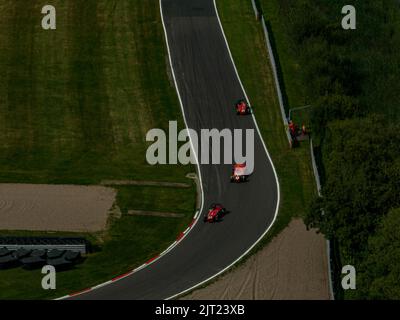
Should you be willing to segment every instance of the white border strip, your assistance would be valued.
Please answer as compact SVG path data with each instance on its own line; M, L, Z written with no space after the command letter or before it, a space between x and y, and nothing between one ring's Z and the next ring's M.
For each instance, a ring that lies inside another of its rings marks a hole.
M238 262L252 250L264 237L268 232L273 225L276 219L279 210L280 200L280 186L277 174L275 168L260 131L254 114L252 114L252 118L263 145L264 149L273 169L274 174L277 187L277 204L273 220L266 230L246 252L245 252L232 263L214 275L188 289L187 289L168 298L166 300L174 299L176 297L184 294L191 291L196 288L208 282L223 273L234 265ZM235 70L236 75L246 99L250 106L251 106L250 102L241 80L234 61L227 39L220 19L216 3L216 0L213 0L215 12L219 23L222 34L224 38L227 49L233 66ZM161 16L163 14L161 10ZM161 3L162 0L160 0L160 5Z

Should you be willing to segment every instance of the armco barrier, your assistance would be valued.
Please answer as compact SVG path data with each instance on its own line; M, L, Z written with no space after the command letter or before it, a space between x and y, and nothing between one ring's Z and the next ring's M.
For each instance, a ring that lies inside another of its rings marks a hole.
M276 62L272 48L268 30L264 17L262 15L261 21L266 41L268 51L272 68L278 96L279 104L283 120L285 125L287 126L288 124L287 116L285 111L282 92L280 86Z
M318 193L319 196L321 196L321 188L320 177L319 175L315 157L314 153L313 142L312 138L310 138L310 150L312 166L315 179Z
M315 179L317 188L318 195L321 196L321 185L320 178L314 152L313 143L313 141L311 137L310 140L310 150L312 166ZM327 251L328 267L329 289L332 301L333 299L334 301L333 281L331 264L332 264L331 255L331 250L330 241L326 240Z
M61 250L66 250L79 252L82 254L87 254L90 249L90 243L83 238L63 237L13 237L10 236L6 237L0 237L0 248L5 248L12 251L17 250L23 248L27 250L50 250L54 249Z
M277 94L278 96L279 104L286 133L290 145L292 145L292 141L289 130L288 125L288 118L286 114L285 109L283 97L278 75L278 71L274 54L271 43L270 35L268 29L266 22L262 13L258 9L257 5L256 0L251 0L254 12L257 20L261 18L261 22L264 33L267 48L274 77ZM321 187L320 178L317 167L315 159L313 146L311 137L310 140L310 150L313 170L316 182L317 190L319 195L321 195ZM333 285L332 279L331 262L331 254L330 242L328 239L326 243L327 245L328 266L329 288L330 293L332 301L334 300Z
M284 125L288 141L290 146L292 146L292 139L289 131L288 124L288 119L285 110L283 97L281 88L278 75L278 71L270 39L267 25L264 18L262 14L258 9L257 5L256 0L251 0L253 9L255 13L255 16L257 20L261 19L261 23L263 28L266 44L269 55L271 66L273 72L276 90L277 92L279 104Z
M292 145L292 141L288 126L288 121L287 116L285 110L284 102L281 88L279 80L276 62L271 44L267 25L263 16L261 16L261 22L263 29L265 37L267 48L269 55L271 66L273 72L276 89L278 97L279 104L283 121L285 128L286 134L290 145Z
M259 20L260 18L260 13L257 7L256 1L255 0L251 0L253 9L255 14L256 19Z

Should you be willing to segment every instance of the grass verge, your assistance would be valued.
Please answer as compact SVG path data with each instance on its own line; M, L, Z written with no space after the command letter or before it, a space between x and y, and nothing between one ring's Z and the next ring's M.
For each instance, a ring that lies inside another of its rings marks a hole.
M98 184L103 180L146 180L190 183L185 175L195 169L191 166L149 166L145 157L148 144L145 140L146 134L152 128L168 129L168 120L177 120L179 129L184 126L175 89L170 75L158 0L81 0L71 1L53 0L52 5L57 9L57 30L47 32L41 28L43 2L39 1L6 0L1 2L0 41L0 94L0 182L66 184ZM98 250L89 256L85 262L71 271L60 273L57 278L57 290L49 292L41 290L41 271L25 271L20 268L0 272L0 299L42 299L53 298L97 284L132 269L168 247L191 220L195 209L195 185L187 189L148 187L118 187L117 205L122 209L122 217L110 220L108 232L84 235L94 242ZM152 210L185 213L183 218L169 218L130 216L125 214L129 209ZM26 231L0 231L1 235L48 235Z
M146 133L153 128L168 129L168 120L178 120L180 130L184 125L175 90L169 75L164 38L157 0L145 1L89 0L67 1L55 0L52 4L57 10L57 30L47 32L41 28L41 1L33 0L27 4L23 1L6 1L0 6L3 18L0 24L0 93L0 182L98 184L101 180L114 179L185 181L185 175L194 168L179 166L150 166L146 160Z

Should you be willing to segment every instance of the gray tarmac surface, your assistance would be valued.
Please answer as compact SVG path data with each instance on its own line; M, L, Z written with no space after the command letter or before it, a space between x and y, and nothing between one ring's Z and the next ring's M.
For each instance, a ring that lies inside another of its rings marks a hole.
M230 212L221 223L205 224L201 219L179 245L166 255L146 268L126 278L101 288L76 297L74 299L165 299L183 291L211 277L232 263L253 245L272 223L278 203L278 188L273 169L256 130L255 133L255 171L246 184L230 184L231 165L201 165L201 171L204 194L203 216L210 204L215 202L222 203ZM205 128L230 129L256 129L252 116L238 117L233 106L236 101L244 96L227 48L216 14L212 0L162 0L163 15L175 74L185 113L188 126L198 131Z

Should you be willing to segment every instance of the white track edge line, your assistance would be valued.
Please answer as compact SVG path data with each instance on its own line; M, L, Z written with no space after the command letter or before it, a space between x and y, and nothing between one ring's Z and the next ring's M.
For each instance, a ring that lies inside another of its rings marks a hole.
M274 224L278 214L280 205L280 185L274 164L267 149L264 141L260 131L255 117L252 112L252 117L256 128L262 142L265 151L273 169L277 186L277 204L274 217L272 221L265 231L248 250L239 257L232 263L214 275L203 281L195 285L190 288L183 291L168 298L165 300L170 300L191 291L200 286L206 283L228 270L238 262L244 257L261 241L271 228ZM225 43L235 71L238 80L245 95L247 101L251 107L251 105L241 80L233 58L219 15L216 3L216 0L213 0L215 12L219 23L222 34L225 40Z
M93 287L92 290L98 289L102 287L112 283L114 281L110 280L106 282Z

